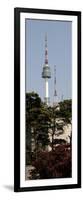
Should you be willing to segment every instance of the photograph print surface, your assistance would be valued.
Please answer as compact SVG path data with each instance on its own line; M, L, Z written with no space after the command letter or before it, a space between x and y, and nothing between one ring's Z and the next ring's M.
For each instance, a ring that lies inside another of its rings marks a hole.
M29 180L65 178L72 178L72 115L72 22L70 21L51 20L31 19L26 18L25 23L25 120L25 125L26 129L25 138L25 181Z

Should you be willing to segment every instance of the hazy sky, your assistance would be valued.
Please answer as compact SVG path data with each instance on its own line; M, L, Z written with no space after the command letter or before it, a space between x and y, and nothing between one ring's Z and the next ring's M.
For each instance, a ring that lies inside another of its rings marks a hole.
M53 101L54 89L54 65L56 65L56 76L57 86L56 84L57 90L58 100L60 101L63 94L63 98L66 99L71 98L72 92L71 84L72 78L72 45L71 47L72 41L72 22L62 21L54 21L40 20L36 20L26 19L25 28L26 28L25 32L26 50L25 60L26 60L25 64L26 70L26 92L34 91L38 93L41 98L44 99L45 91L44 89L45 83L44 79L42 77L42 68L44 63L45 55L45 33L47 33L48 43L48 62L51 69L51 78L49 81L49 94L51 102Z

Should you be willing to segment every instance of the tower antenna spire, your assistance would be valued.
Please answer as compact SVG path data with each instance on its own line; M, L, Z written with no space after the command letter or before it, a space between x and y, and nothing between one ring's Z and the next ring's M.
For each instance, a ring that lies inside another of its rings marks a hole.
M54 99L53 104L56 105L57 103L57 95L56 82L56 65L54 65Z
M47 32L45 35L45 63L47 66L48 62L48 53L47 40Z
M56 97L57 96L56 85L56 65L54 65L54 96Z

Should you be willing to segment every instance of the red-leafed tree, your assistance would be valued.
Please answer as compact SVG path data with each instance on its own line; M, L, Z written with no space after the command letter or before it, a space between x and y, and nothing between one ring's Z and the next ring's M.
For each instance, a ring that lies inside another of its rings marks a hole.
M32 173L32 179L37 179L37 178L41 179L58 178L63 178L70 177L72 176L71 159L71 153L70 146L68 145L60 145L56 147L54 151L48 152L39 152L37 158L39 158L35 161L33 161L33 165L35 166L35 170Z

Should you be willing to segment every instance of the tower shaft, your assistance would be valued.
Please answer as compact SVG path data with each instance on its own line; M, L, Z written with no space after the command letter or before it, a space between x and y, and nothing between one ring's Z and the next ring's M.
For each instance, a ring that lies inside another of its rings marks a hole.
M44 97L48 98L49 97L48 84L48 79L46 77L45 82L45 94L46 96Z
M48 80L49 79L45 78L45 96L44 100L45 98L45 102L48 106L49 104L49 91L48 84Z

